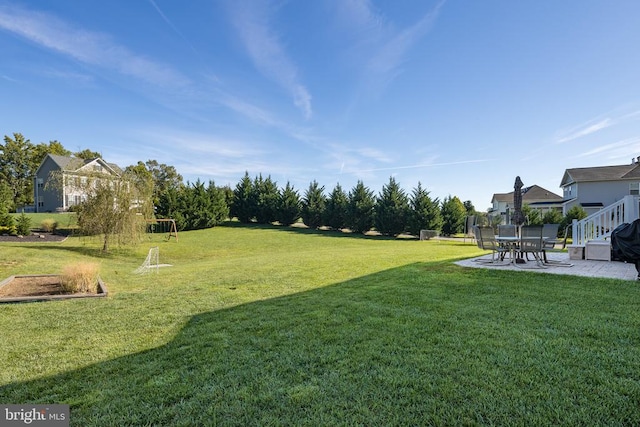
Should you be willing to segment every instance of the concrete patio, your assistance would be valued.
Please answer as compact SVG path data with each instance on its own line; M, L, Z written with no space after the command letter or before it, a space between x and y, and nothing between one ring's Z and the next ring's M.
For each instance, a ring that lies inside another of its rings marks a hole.
M546 274L562 274L578 276L610 278L624 280L637 280L638 274L634 265L627 263L615 261L579 260L569 260L569 253L550 253L548 257L550 261L554 260L572 263L573 267L550 266L546 268L535 268L535 261L529 261L521 267L513 265L506 260L505 264L493 265L489 265L474 261L479 258L491 260L491 254L484 255L480 257L468 259L456 262L455 264L466 267L497 269L519 271L528 271Z

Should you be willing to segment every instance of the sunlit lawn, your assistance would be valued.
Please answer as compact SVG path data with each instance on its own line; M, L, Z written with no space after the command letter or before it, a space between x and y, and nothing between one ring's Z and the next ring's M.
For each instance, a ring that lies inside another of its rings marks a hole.
M72 425L448 425L638 425L640 416L640 292L636 282L457 267L451 261L480 253L472 243L383 239L270 227L225 226L203 231L180 233L177 240L154 234L140 247L101 256L97 243L72 237L62 244L0 244L0 279L15 274L59 273L66 264L79 260L97 260L111 295L105 299L0 305L0 403L70 403ZM160 262L173 265L147 275L131 274L143 261L151 245L160 247Z

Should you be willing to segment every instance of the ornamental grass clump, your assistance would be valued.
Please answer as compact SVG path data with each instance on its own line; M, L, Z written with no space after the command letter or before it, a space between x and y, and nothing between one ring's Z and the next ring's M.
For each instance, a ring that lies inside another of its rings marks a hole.
M51 218L47 218L41 221L41 228L44 232L48 232L50 233L55 231L58 227L58 222L55 220Z
M99 267L97 263L82 262L66 266L61 277L61 285L67 292L78 293L97 293L98 287Z

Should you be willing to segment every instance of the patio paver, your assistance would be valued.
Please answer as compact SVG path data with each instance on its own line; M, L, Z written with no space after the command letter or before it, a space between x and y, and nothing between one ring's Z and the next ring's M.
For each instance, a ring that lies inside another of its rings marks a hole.
M474 261L474 259L483 258L492 258L490 254L475 258L468 259L455 262L455 264L466 267L498 269L502 269L520 271L528 271L549 274L562 274L580 276L610 278L624 280L637 280L638 274L634 265L629 263L614 261L580 260L569 260L569 253L549 253L549 260L555 260L573 263L573 267L560 267L556 266L545 268L520 268L511 264L502 265L498 266L479 263ZM535 263L530 261L529 264L534 265Z

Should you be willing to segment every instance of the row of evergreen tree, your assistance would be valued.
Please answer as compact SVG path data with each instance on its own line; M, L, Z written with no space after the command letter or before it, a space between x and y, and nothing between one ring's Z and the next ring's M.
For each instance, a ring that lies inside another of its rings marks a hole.
M442 201L430 197L429 192L419 183L408 196L392 176L377 196L361 180L347 193L338 183L327 197L324 187L313 180L302 196L289 182L281 189L268 175L265 179L261 174L252 179L247 172L232 191L229 187L217 187L211 180L207 187L200 181L180 187L171 187L161 193L156 208L157 216L175 219L179 230L207 228L218 224L230 217L236 217L241 223L253 223L268 224L277 222L283 225L290 225L300 220L311 229L325 226L334 229L349 229L353 232L363 233L373 229L385 235L397 235L405 232L417 235L421 229L436 230L446 235L463 232L464 220L469 213L467 207L456 197L449 196Z

